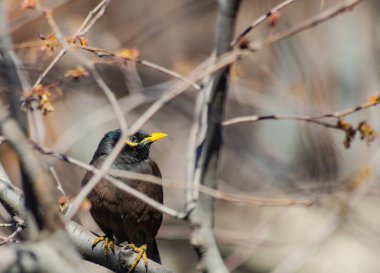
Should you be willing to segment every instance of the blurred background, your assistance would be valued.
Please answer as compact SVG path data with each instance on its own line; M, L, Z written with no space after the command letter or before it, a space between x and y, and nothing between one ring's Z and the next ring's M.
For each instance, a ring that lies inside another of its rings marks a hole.
M223 201L215 201L215 232L220 249L228 268L235 272L371 273L380 271L380 218L378 214L380 188L378 184L380 159L378 138L369 145L357 136L348 150L343 146L344 132L304 122L275 120L234 125L225 128L223 153L220 165L219 188L225 192L250 194L264 198L308 199L314 201L314 206L257 207ZM369 0L329 21L242 59L233 65L225 117L230 118L245 115L267 114L316 115L338 111L361 105L379 91L380 39L379 1ZM89 45L107 49L138 48L141 58L173 70L186 76L212 53L217 11L217 0L144 0L136 1L112 0L104 14L86 36ZM91 77L61 84L52 91L54 111L42 117L43 123L44 143L53 150L89 162L103 134L119 126L108 101ZM123 63L106 57L98 58L93 54L77 51L81 55L92 60L104 79L117 97L129 126L164 92L178 81L149 67ZM151 157L159 164L164 178L182 183L186 177L186 157L197 91L190 89L160 110L143 128L148 131L162 131L170 136L152 146ZM40 41L39 35L48 36L52 32L45 19L36 12L20 9L20 1L8 1L9 21L16 52L33 84L58 51L49 52L41 50L41 46L31 46L30 41ZM187 223L166 217L157 237L163 265L177 273L196 272L197 258L189 242L191 229ZM331 7L345 2L340 0L316 0L312 1L296 1L282 10L280 20L275 27L265 22L248 36L252 42L286 30ZM98 1L40 1L44 6L53 8L53 15L64 35L71 36ZM48 157L40 156L54 167L67 193L71 196L79 191L84 170ZM268 0L243 0L240 8L236 33L240 32L254 20L282 1ZM66 72L81 63L71 54L66 54L41 83L48 84L61 80ZM11 180L19 186L20 182L15 156L7 145L0 146L0 160ZM355 126L365 119L376 131L380 131L379 109L375 107L349 116L346 120ZM165 188L165 205L183 211L185 199L183 189ZM75 219L91 231L100 232L87 210L82 210ZM87 263L92 272L109 272L102 267Z

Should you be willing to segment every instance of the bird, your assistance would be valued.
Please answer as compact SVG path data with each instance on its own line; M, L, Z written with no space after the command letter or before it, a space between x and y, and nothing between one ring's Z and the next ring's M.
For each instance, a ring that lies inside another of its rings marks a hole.
M128 241L127 247L138 253L137 257L130 267L128 272L132 272L142 257L147 270L148 258L158 263L162 263L160 257L155 237L162 223L163 216L161 212L135 197L126 192L119 189L113 184L102 178L88 195L88 199L91 203L90 212L93 218L97 224L104 233L104 236L99 236L93 243L92 247L95 248L102 240L104 243L104 253L106 257L110 248L114 254L114 245ZM142 130L140 130L133 135L127 138L124 142L124 146L112 164L111 169L130 171L143 174L147 174L162 178L160 170L158 166L149 156L150 147L153 142L164 138L168 135L159 132L153 133L148 133ZM116 129L105 134L99 143L90 163L94 167L99 168L112 152L114 147L121 137L121 129ZM132 179L116 176L115 178L158 202L163 203L163 190L162 185L154 184L136 179ZM88 171L85 175L82 181L82 186L86 185L93 175L92 171Z

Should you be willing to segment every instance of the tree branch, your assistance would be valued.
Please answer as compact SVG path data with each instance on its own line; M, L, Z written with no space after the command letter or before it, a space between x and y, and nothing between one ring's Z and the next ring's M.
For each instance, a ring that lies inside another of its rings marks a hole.
M66 229L79 252L85 260L98 264L116 272L126 272L130 265L136 258L137 254L130 250L125 249L115 245L115 255L110 255L105 260L103 249L99 247L92 250L92 244L96 237L95 235L78 224L71 221L66 225ZM13 216L13 214L22 219L23 201L23 193L15 187L0 179L0 204L9 204L5 207ZM161 265L149 260L148 272L153 273L169 273L171 272ZM0 256L3 257L7 256L11 259L16 259L12 256L19 250L15 249L9 250L6 251L0 250ZM26 249L29 250L39 256L39 249L46 246L44 243L37 246L32 250L29 244ZM145 273L145 267L143 262L140 262L136 268L135 273ZM0 265L0 273L5 266Z
M20 111L21 105L20 97L22 94L22 86L21 81L18 74L18 69L14 61L14 53L12 50L12 43L8 31L8 23L6 14L5 1L1 0L0 3L0 55L3 57L0 63L0 67L2 71L1 75L8 88L9 94L9 99L10 109L22 130L26 133L26 121L25 114Z
M195 171L199 168L199 183L211 188L216 188L217 182L217 172L220 152L222 145L222 124L225 100L227 92L229 67L227 66L222 69L214 73L202 92L206 92L206 104L204 104L202 110L207 117L206 131L204 138L196 142L201 144L196 149L195 154L199 154L195 164ZM214 199L204 194L199 194L199 199L196 201L194 209L189 213L189 219L193 229L191 241L200 259L200 269L204 272L219 272L224 273L228 271L224 264L215 241L215 236L213 232L214 218ZM237 12L240 4L240 0L219 0L219 10L215 48L215 52L217 56L225 53L229 51L235 25ZM203 137L203 133L198 136Z

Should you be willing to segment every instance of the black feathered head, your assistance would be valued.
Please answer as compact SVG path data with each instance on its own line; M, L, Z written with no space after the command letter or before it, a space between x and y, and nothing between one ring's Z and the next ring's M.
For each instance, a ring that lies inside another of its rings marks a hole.
M139 131L125 140L125 145L119 155L124 160L129 163L139 162L148 159L150 146L152 143L163 138L167 136L166 134L162 133L148 133L140 129ZM100 156L104 155L108 155L112 153L113 149L120 138L121 134L121 130L117 129L106 133L100 142L92 160L94 160Z

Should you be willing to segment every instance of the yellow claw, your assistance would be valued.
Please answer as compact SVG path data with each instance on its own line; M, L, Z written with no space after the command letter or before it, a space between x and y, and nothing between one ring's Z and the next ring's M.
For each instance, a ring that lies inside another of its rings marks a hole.
M128 272L129 273L133 272L137 265L142 258L147 272L148 264L148 260L146 252L147 250L147 246L148 245L144 244L139 247L137 247L133 244L128 244L126 247L131 249L138 254L136 258L132 264L131 264L129 269Z
M107 258L108 254L110 248L111 250L114 255L115 253L115 244L113 239L108 237L109 236L101 236L94 240L94 241L92 245L92 249L94 249L99 243L103 241L104 243L104 254Z

